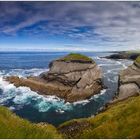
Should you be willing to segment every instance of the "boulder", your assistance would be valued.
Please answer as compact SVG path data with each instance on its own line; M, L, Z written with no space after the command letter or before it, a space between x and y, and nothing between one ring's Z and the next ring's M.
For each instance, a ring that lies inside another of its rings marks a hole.
M59 97L64 99L69 102L73 102L90 98L91 96L100 92L100 91L103 87L101 79L102 78L102 74L101 70L97 65L92 59L80 54L70 54L66 56L57 60L52 61L49 65L50 70L41 74L37 77L35 77L19 78L14 76L5 78L10 82L15 84L15 86L26 86L31 88L32 90L44 95L55 95Z

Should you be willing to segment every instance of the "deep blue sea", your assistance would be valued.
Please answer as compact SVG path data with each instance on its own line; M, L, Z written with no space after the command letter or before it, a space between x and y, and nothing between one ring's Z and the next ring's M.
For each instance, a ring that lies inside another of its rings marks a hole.
M48 67L49 63L53 60L68 54L68 52L0 52L0 105L7 106L11 110L21 117L25 118L33 122L47 122L56 125L56 126L65 121L77 118L81 118L93 116L104 106L104 104L111 100L115 95L117 90L118 80L118 75L119 71L124 69L128 66L132 64L132 61L128 60L114 60L102 58L100 57L106 56L112 53L89 52L82 53L94 59L98 65L102 68L103 74L103 79L104 85L108 88L102 90L99 94L92 96L89 100L85 100L73 103L65 103L65 101L57 97L53 96L42 96L35 92L30 90L30 88L26 87L20 87L16 88L14 85L7 82L3 80L3 77L12 75L16 75L20 77L26 77L32 75L36 76L45 71L49 71Z

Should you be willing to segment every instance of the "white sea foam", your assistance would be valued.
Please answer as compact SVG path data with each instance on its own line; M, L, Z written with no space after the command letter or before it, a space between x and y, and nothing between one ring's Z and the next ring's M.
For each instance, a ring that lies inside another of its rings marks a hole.
M64 100L59 98L55 96L45 96L45 97L36 93L36 92L30 90L30 88L26 87L20 87L16 88L13 84L9 84L6 80L5 82L1 76L0 78L0 87L3 91L2 96L0 100L0 104L6 104L9 99L13 99L12 100L14 104L9 108L12 110L17 109L21 109L23 106L28 105L32 105L32 107L36 108L40 112L46 112L51 109L52 109L61 114L65 112L65 111L72 110L74 106L79 105L84 105L88 103L92 98L88 100L76 101L78 102L70 103L65 103L65 101ZM107 90L102 90L99 95L94 95L94 98L98 98L96 97L105 93L104 92Z
M88 100L90 100L99 98L100 96L106 93L106 89L104 89L100 91L100 93L93 96Z
M107 73L111 73L113 71L111 70L107 70Z
M79 101L72 103L65 103L65 101L55 96L45 96L45 97L36 93L36 92L30 90L30 88L26 87L20 87L16 88L13 84L8 83L8 82L3 80L2 76L0 78L0 87L3 92L1 96L2 96L0 100L0 104L6 104L9 99L10 101L10 98L13 102L15 104L11 106L11 109L19 109L26 105L30 105L37 109L41 112L45 112L51 109L52 109L59 113L63 113L67 110L72 110L73 108L73 106L80 105L84 105L91 101L89 100L85 100ZM27 70L21 69L13 69L6 73L6 71L2 71L0 75L6 75L6 76L15 75L19 76L24 77L32 75L36 76L45 71L47 70L45 69L31 69ZM102 92L101 93L102 95Z
M30 105L37 109L41 112L45 112L51 109L52 109L61 114L68 110L72 110L74 106L79 105L84 105L88 103L93 99L97 99L98 98L102 95L106 93L106 89L102 90L99 94L95 95L88 100L79 101L72 103L65 103L65 101L55 96L45 96L39 95L35 92L30 90L30 88L26 87L20 87L16 88L13 84L9 84L9 83L3 80L2 76L7 76L16 75L22 77L31 76L37 76L43 72L47 71L49 69L41 69L35 68L33 69L13 69L8 71L4 70L1 70L0 73L0 89L2 90L2 94L0 94L0 103L1 105L8 104L6 103L10 100L12 100L14 104L12 104L10 108L11 110L18 109L19 109L26 105ZM98 65L105 67L104 66L118 65L122 65L123 68L128 66L129 63L124 63L121 61L116 61L102 58L96 57L97 60L101 59L105 61L106 62ZM119 71L120 68L116 68L112 69L109 69L105 74L113 72L114 74L114 71ZM110 79L109 78L110 82L114 82L117 80L115 76L114 79Z
M120 61L116 61L117 64L121 65L122 63Z
M31 105L39 111L41 112L45 112L49 110L49 109L53 109L57 111L56 112L60 113L64 113L67 110L72 110L73 106L81 104L84 105L89 102L89 100L85 100L72 103L65 103L65 101L55 96L45 96L45 97L36 93L36 92L30 90L30 88L26 87L20 87L16 88L13 84L11 84L6 81L4 81L2 75L0 78L0 89L3 91L1 96L0 103L2 105L6 104L8 100L12 100L14 104L14 108L13 105L10 108L11 110L16 108L16 109L20 108L19 109L26 105ZM28 75L29 74L37 75L41 73L43 72L41 71L47 71L45 70L40 71L37 69L26 70L20 69L13 69L15 70L11 70L6 76L13 75L17 75L23 77ZM4 71L0 73L4 73L6 71Z
M3 92L0 99L0 104L5 104L11 98L14 103L14 105L20 107L20 108L24 106L25 105L29 105L29 104L33 106L35 108L39 110L37 111L44 112L45 112L49 110L49 109L53 109L55 110L60 109L62 114L62 111L69 110L73 109L72 108L72 104L66 103L65 102L65 101L55 96L45 96L45 97L36 93L36 92L30 90L30 88L26 87L20 87L16 88L13 84L10 84L2 79L2 77L0 77L0 88L1 88Z
M99 66L110 66L114 64L112 64L99 64Z
M88 100L89 99L73 102L75 103L71 103L75 106L81 104L81 105L85 105L91 101L92 100L96 98L100 98L98 97L104 94L105 94L106 90L107 89L102 89L104 90L101 90L99 94L94 95Z
M100 60L103 58L96 56L91 58L95 59Z
M59 109L55 111L59 113L62 114L66 111Z
M122 66L125 70L128 66L133 64L133 61L129 60L124 60L126 59L117 61L118 64L122 65Z
M10 70L7 72L3 70L2 74L3 72L5 76L14 76L12 75L22 77L33 76L37 76L41 74L43 72L45 72L49 70L50 69L44 69L35 68L31 69L14 69Z
M122 66L125 70L127 67L127 65L123 62L119 61L115 62L119 65L123 65Z
M80 100L82 101L77 101L73 103L73 105L77 105L80 104L84 105L90 102L88 101L90 100Z
M108 77L108 81L112 82L113 83L117 82L116 81L109 78Z

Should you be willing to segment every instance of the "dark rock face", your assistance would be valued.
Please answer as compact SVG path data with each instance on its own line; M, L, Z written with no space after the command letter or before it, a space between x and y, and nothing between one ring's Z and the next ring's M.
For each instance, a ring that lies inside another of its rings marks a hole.
M140 53L130 53L124 52L120 52L120 53L109 55L111 56L107 56L104 58L113 59L128 59L135 60L140 54Z
M93 95L99 93L102 88L102 84L101 79L102 77L101 70L96 64L94 61L89 63L89 62L79 62L73 61L75 62L67 61L67 62L59 60L54 61L49 64L50 68L49 72L42 73L39 77L29 77L26 79L15 77L9 77L6 79L17 86L27 86L31 88L32 90L36 91L41 94L46 95L55 95L66 100L67 101L72 102L89 98Z

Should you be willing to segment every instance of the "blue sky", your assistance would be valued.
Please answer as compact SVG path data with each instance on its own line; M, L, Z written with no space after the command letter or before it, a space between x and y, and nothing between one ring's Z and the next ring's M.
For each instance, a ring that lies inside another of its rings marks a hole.
M0 2L0 51L64 51L106 51L129 50L140 49L140 2L81 2L28 2L18 2Z

